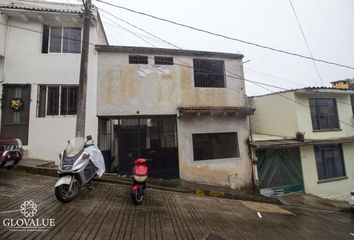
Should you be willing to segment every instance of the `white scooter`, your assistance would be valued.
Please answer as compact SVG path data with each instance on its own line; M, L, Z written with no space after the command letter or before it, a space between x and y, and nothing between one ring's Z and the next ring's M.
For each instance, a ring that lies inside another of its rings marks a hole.
M90 186L92 178L97 175L97 176L101 177L105 171L104 159L101 152L93 143L92 137L90 135L86 137L86 143L83 138L76 138L68 141L66 149L59 155L60 159L58 174L60 178L55 185L55 194L57 199L65 203L72 201L78 194L80 187L85 186Z

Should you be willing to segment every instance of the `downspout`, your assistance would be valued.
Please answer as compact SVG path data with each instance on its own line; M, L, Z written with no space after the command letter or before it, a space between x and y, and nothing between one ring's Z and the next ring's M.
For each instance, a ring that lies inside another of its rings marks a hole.
M8 18L8 19L6 27L6 35L5 40L4 53L4 57L3 72L2 72L0 84L4 83L5 79L6 62L7 49L7 45L9 36L10 27L9 27L11 19L9 15Z
M255 147L252 145L253 141L253 133L251 120L251 116L248 117L249 125L249 131L250 129L249 138L249 144L250 154L252 165L252 171L253 183L255 187L255 190L259 191L259 182L257 164L257 157L255 151ZM247 98L247 106L250 107L249 98Z

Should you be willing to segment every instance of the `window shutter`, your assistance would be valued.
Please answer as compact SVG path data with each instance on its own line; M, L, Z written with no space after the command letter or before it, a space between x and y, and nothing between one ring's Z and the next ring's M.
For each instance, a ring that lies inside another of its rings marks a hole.
M49 35L49 26L47 25L43 25L42 40L42 53L48 53L48 49Z
M46 105L46 86L40 86L39 89L38 106L38 117L45 117Z

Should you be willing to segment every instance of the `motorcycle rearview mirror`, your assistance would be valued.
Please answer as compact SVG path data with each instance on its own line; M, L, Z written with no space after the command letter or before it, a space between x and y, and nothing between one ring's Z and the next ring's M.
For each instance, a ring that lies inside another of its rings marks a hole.
M128 155L129 159L130 157L132 161L134 161L134 157L133 156L130 152Z
M86 141L88 141L92 140L92 136L91 135L87 135L89 136L86 136Z
M147 158L148 159L152 158L150 157L154 155L155 155L156 152L154 151L150 151Z

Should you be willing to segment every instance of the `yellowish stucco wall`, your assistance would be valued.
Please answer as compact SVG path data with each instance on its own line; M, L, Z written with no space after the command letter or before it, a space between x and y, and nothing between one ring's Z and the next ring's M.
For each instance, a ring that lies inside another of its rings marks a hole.
M315 157L314 150L313 146L300 147L301 155L302 170L303 172L305 193L311 193L320 197L339 200L343 200L348 201L350 192L354 189L354 143L347 143L342 145L343 149L343 155L346 172L347 179L345 179L329 182L318 183L318 179L316 163Z
M160 66L154 64L154 56L162 56L158 54L150 55L145 53L140 55L148 56L148 64L129 64L129 53L99 52L98 62L99 66L98 73L98 116L156 115L177 114L177 108L181 106L246 106L245 86L243 80L228 76L233 73L242 78L243 74L242 63L240 59L225 59L226 88L194 88L193 56L173 56L175 64L170 66L166 65ZM248 153L247 141L249 133L248 122L247 118L240 118L228 115L192 114L194 115L184 114L177 119L180 177L185 180L215 185L222 185L234 188L250 187L252 179L252 168ZM240 157L236 158L219 159L200 161L193 161L193 154L192 133L216 133L218 132L238 132ZM221 58L211 58L219 60Z
M277 135L287 137L291 136L295 138L295 133L298 131L305 133L305 139L332 139L351 136L354 136L354 131L353 116L349 94L343 92L339 93L330 92L297 93L289 92L280 94L293 100L289 100L277 94L259 97L250 98L251 106L256 108L255 115L251 119L253 133L273 135ZM314 148L313 146L300 147L302 168L304 181L305 192L314 194L324 198L347 200L349 196L348 193L354 189L354 143L347 143L343 145L343 154L346 173L348 178L331 182L321 183L317 183L318 179ZM340 130L332 131L313 131L308 98L336 98L339 119L340 121Z
M193 57L173 56L175 65L154 65L154 56L162 56L158 54L155 55L141 54L149 57L148 60L149 64L129 64L129 53L99 52L98 62L99 66L98 77L98 115L102 116L125 115L134 115L139 111L139 115L154 114L176 114L178 106L245 106L246 102L244 86L244 81L236 78L226 76L226 88L194 88ZM243 76L242 64L241 60L235 60L229 59L225 61L226 75L230 75L229 71L239 76Z
M298 127L296 113L296 108L295 103L290 100L294 100L294 95L291 91L286 93L282 93L281 96L277 94L259 97L254 97L249 99L250 106L256 109L255 114L249 118L251 118L252 131L255 133L270 135L274 135L290 137L295 137L298 130Z

